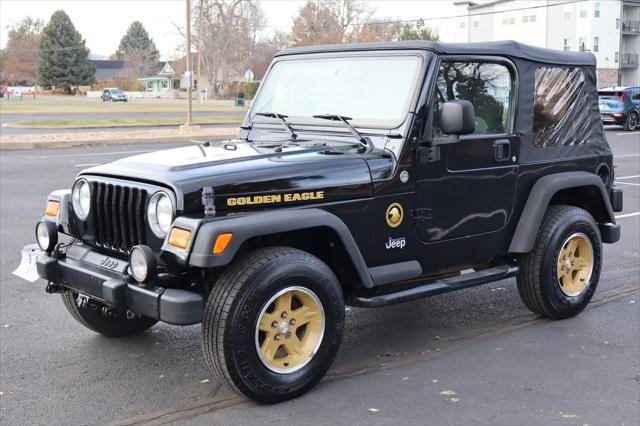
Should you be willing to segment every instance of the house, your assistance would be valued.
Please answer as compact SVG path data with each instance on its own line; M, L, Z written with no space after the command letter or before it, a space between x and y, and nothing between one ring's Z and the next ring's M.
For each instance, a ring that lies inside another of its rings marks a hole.
M154 93L158 96L176 95L182 87L182 81L186 68L186 56L179 59L164 62L156 73L148 76L138 78L144 85L145 91ZM211 94L212 85L203 69L201 72L201 81L198 81L196 72L197 54L193 52L194 82L193 89L200 90L205 90Z
M441 40L449 42L492 41L509 39L537 46L566 51L590 51L596 56L597 64L598 85L602 87L614 85L631 86L640 86L639 54L640 50L640 0L591 0L577 1L555 0L495 0L481 4L473 1L458 1L454 3L459 12L455 17L437 19L429 21L429 25L438 30Z
M96 68L95 80L98 82L105 81L122 80L127 78L125 61L121 60L90 60L90 62L94 64ZM158 62L155 66L152 72L156 72L164 66L165 62Z
M117 79L124 78L124 67L125 69L124 61L120 60L90 60L89 62L93 63L96 69L95 80L98 81L102 81L113 80Z

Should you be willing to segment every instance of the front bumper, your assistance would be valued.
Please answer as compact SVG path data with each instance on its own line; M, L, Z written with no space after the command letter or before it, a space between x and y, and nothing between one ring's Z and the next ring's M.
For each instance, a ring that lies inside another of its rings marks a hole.
M187 325L201 323L204 304L203 295L187 290L167 288L160 285L161 281L157 281L143 284L132 281L126 274L128 262L119 258L108 256L82 245L75 245L68 248L65 255L57 258L37 249L37 267L38 275L52 284L78 292L112 307L123 310L131 310L135 313L175 325ZM33 250L33 245L29 245L22 250Z

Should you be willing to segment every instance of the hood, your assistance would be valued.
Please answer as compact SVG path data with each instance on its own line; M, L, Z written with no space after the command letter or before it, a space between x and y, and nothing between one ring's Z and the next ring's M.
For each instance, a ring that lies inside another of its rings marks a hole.
M234 141L220 146L210 146L199 144L129 157L84 170L81 175L105 176L157 184L170 188L175 192L178 210L183 212L202 211L200 196L202 187L213 187L217 210L244 210L282 205L295 205L367 197L372 196L372 180L369 165L370 161L354 151L310 144L283 146L278 143L268 145ZM382 151L367 154L367 158L376 157L378 165L381 158L386 158L391 166L392 156Z

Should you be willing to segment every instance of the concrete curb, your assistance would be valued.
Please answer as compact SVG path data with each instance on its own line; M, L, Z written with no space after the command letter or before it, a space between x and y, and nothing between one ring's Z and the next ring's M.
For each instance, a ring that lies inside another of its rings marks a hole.
M19 150L46 149L56 149L114 145L149 144L167 142L186 142L191 140L203 141L207 140L214 141L219 141L228 139L234 137L231 135L195 135L191 136L169 137L141 138L131 138L119 139L97 140L52 141L36 142L4 142L0 141L0 151Z

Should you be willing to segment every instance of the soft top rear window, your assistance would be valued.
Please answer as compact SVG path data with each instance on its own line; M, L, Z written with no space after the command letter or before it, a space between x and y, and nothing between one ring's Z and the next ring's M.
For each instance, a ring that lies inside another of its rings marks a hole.
M589 108L589 97L584 89L585 75L580 67L558 67L547 66L537 68L535 75L533 142L536 147L550 147L558 145L577 145L588 143L591 136L591 132Z

